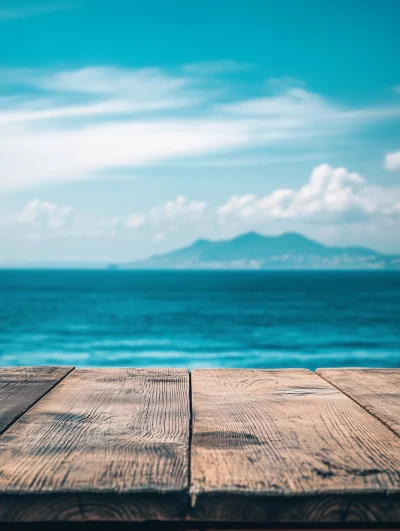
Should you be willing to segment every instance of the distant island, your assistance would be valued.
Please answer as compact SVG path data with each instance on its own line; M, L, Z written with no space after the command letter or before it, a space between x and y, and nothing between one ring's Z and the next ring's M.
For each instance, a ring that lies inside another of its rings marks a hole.
M228 240L216 241L201 239L186 247L140 261L123 264L114 265L110 267L121 269L153 269L196 270L200 269L219 270L324 269L400 269L400 256L382 254L370 249L362 247L333 247L324 245L297 233L287 233L277 236L267 236L254 232L249 232Z

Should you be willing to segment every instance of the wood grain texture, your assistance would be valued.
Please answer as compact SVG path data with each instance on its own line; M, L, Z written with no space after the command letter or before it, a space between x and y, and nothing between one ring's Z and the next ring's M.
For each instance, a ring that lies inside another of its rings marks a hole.
M316 373L332 384L347 395L388 426L397 434L400 436L400 369L318 369Z
M73 369L73 367L14 367L6 368L0 367L0 435L14 422Z
M187 497L189 448L189 380L187 370L86 369L74 371L6 432L0 439L0 520L37 519L35 513L48 520L72 520L100 518L105 515L111 520L125 519L138 520L153 518L159 519L184 517ZM30 503L35 510L27 510ZM167 497L176 501L167 503Z
M192 518L205 521L284 522L400 522L400 439L380 422L342 393L317 375L307 370L228 370L194 370L192 376L193 431L192 435L191 476Z

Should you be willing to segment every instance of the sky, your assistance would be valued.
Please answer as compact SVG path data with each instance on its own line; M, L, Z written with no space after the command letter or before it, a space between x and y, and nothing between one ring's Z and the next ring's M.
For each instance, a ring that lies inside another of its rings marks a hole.
M129 261L178 248L200 238L223 239L251 230L270 235L294 230L329 245L364 245L385 253L400 253L400 2L393 0L204 0L192 3L185 0L70 0L0 0L0 261Z

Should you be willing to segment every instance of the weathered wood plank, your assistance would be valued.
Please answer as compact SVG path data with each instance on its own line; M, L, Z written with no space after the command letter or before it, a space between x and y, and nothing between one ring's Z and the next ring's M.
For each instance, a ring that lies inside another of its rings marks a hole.
M122 520L175 519L184 518L187 504L189 444L189 379L187 370L86 369L74 371L0 438L0 521Z
M317 374L332 384L350 397L373 415L378 418L400 436L400 369L318 369Z
M2 433L44 395L58 383L64 377L73 370L73 367L8 367L6 368L0 367L0 434Z
M319 523L372 522L400 522L400 439L380 422L342 393L317 375L307 370L195 370L192 375L193 431L192 435L191 474L192 519L208 521L218 521Z

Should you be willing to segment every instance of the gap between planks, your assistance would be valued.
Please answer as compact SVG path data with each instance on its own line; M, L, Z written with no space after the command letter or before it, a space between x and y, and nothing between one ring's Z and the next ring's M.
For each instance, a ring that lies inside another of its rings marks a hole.
M322 373L331 369L326 369L319 368L314 371L317 376L318 376L331 385L359 406L361 407L369 414L380 422L388 429L398 437L400 438L400 433L395 430L390 424L390 423L384 420L377 412L373 411L355 397L355 395L350 393L346 391L337 383L326 377L324 377ZM346 368L342 369L338 368L339 369L333 369L331 370L337 371L337 374L339 374L341 370L359 370L355 368ZM374 371L380 369L368 369Z
M188 370L189 374L188 378L189 384L189 431L188 454L188 498L189 496L188 504L189 506L186 514L190 514L190 509L194 507L193 501L190 492L192 476L191 469L192 450L193 428L193 409L192 386L192 371Z
M4 433L10 428L27 413L37 404L49 393L57 386L70 374L76 369L72 366L66 366L64 367L54 367L55 369L60 370L64 369L65 373L55 378L53 383L48 386L42 393L39 392L37 396L31 401L26 403L26 405L23 405L20 411L15 413L12 419L10 420L5 419L3 427L1 424L1 418L0 421L0 436ZM45 367L15 367L15 369L24 369L28 370L35 369L42 369ZM5 369L9 369L9 367L5 367ZM45 376L43 374L43 379Z

